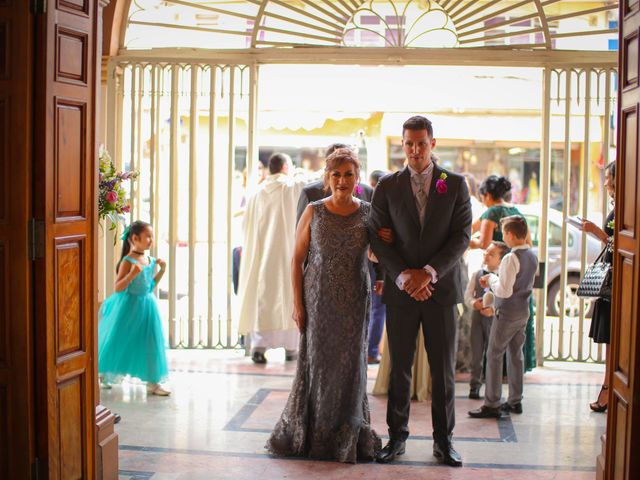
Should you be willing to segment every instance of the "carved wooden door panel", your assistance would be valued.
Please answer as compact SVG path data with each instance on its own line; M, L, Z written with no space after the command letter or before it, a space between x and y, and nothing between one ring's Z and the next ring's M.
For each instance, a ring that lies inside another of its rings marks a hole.
M640 240L639 198L640 170L638 155L640 90L639 86L640 18L640 2L636 0L622 0L620 7L620 80L619 148L617 163L617 189L615 213L614 292L612 303L612 328L610 358L610 389L606 441L606 459L603 472L599 464L598 477L610 479L640 479L640 457L636 451L640 441L640 405L632 400L639 398L640 390L639 368L640 353L638 349L640 338L638 323Z
M31 171L32 153L32 98L33 20L28 3L20 0L0 0L0 479L28 479L35 456L34 385L32 294L31 288L32 264L29 253L29 239L28 228L32 205Z
M35 130L35 157L34 211L44 230L44 255L36 261L34 289L36 301L37 385L47 387L38 392L38 410L43 415L39 418L38 455L45 464L49 479L93 479L95 475L96 338L95 325L96 286L95 261L96 244L95 193L97 179L95 139L97 0L45 0L46 12L36 17Z

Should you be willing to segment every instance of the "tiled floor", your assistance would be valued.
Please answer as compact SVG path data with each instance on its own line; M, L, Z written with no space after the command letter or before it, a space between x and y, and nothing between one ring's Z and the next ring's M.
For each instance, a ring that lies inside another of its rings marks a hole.
M295 366L284 363L283 352L270 352L267 366L256 366L247 358L235 353L203 351L170 351L171 376L169 384L174 393L170 398L147 397L144 385L124 383L102 391L102 403L122 415L122 421L117 427L120 445L120 479L170 479L201 480L208 479L369 479L453 479L494 480L521 479L542 480L595 479L595 459L600 450L600 439L605 427L605 415L590 412L587 404L597 395L602 376L601 366L556 363L526 374L524 414L501 419L474 420L467 417L466 412L482 403L467 399L468 386L463 375L458 376L457 387L455 444L466 464L461 470L437 465L432 455L430 404L413 403L407 452L399 461L389 465L373 463L353 465L292 459L274 459L265 453L264 444L285 402ZM386 397L370 397L374 427L382 435L386 434L385 417ZM374 367L369 369L369 389L377 372Z

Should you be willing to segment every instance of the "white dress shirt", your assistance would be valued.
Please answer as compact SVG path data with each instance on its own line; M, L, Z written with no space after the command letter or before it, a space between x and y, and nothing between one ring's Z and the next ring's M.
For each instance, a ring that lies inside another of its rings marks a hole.
M506 254L503 258L500 265L498 275L490 274L489 283L491 289L498 298L509 298L513 292L513 287L518 273L520 269L520 263L517 256L511 252L518 250L525 250L531 248L526 244L513 247L510 253Z

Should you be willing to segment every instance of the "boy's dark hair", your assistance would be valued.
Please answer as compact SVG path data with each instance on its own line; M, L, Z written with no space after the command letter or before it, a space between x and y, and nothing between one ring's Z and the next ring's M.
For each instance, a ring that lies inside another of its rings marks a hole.
M495 246L499 251L500 258L502 258L508 253L510 249L509 248L504 242L498 241L493 241L489 244Z
M417 115L411 117L404 122L403 127L402 133L403 137L406 130L416 131L425 130L427 131L429 138L433 139L433 131L432 122L423 116Z
M126 235L123 236L122 240L122 244L121 257L116 266L116 273L125 256L126 257L131 249L131 244L129 240L133 235L140 235L148 228L152 226L148 223L141 220L137 220L132 223L125 229Z
M512 215L501 219L501 226L505 232L509 232L513 234L516 238L521 239L526 239L528 232L528 226L525 218L519 215Z

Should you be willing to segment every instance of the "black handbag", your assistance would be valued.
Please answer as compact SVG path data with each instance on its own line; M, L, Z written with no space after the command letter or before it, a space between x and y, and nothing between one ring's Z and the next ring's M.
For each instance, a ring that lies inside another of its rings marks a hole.
M611 279L611 273L612 267L611 263L603 261L603 255L612 247L608 244L593 263L586 270L584 276L581 280L576 293L577 297L590 298L598 298L611 299L612 284Z

